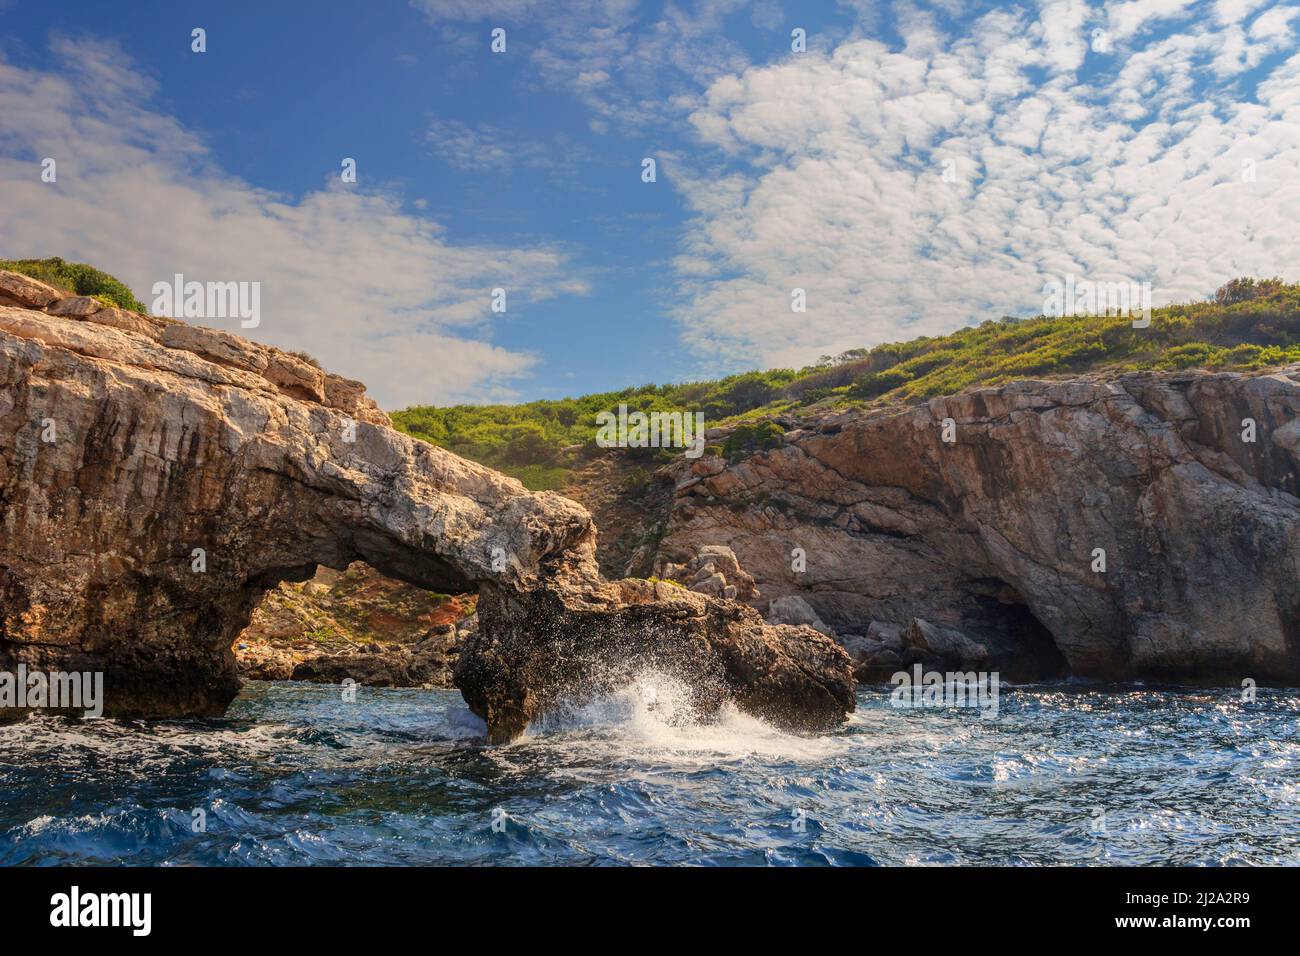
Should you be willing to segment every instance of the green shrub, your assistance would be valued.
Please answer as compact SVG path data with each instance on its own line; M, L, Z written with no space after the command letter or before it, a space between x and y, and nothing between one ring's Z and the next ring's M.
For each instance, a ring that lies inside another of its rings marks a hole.
M518 467L504 467L500 469L506 474L519 480L529 491L562 491L572 476L572 471L566 468L531 464Z
M131 290L116 278L84 263L69 263L58 257L44 259L0 260L0 269L22 273L72 294L94 297L109 305L140 313L146 313L146 307L137 300Z
M849 397L863 399L874 398L911 381L912 376L901 369L894 367L881 372L869 372L857 379L850 387L847 393Z
M524 423L513 428L513 434L507 441L501 454L504 462L517 465L530 464L546 464L553 460L557 450L548 439L544 427L536 423Z
M728 459L733 460L755 451L764 450L781 446L784 442L784 428L774 421L762 421L753 424L745 423L738 425L727 439L723 447L724 453Z
M1277 294L1284 288L1284 281L1278 277L1258 280L1248 277L1232 279L1216 291L1214 302L1219 305L1231 305Z

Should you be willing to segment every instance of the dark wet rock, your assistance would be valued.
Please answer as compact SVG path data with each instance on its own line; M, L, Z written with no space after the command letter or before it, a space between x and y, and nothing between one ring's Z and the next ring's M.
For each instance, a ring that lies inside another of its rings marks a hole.
M629 579L601 583L588 578L556 577L547 588L524 594L489 585L479 593L479 632L465 644L454 677L472 710L487 720L492 740L508 740L558 701L587 699L617 688L648 672L665 675L689 687L697 713L707 719L729 703L790 730L816 732L833 726L855 707L851 660L834 642L810 628L765 624L756 611L736 602L715 600L669 583Z

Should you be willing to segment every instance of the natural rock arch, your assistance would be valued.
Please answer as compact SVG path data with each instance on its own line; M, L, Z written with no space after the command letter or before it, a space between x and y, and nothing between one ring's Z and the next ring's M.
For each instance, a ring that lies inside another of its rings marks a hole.
M695 674L715 676L712 704L730 697L791 726L826 726L853 707L848 657L814 631L768 627L747 607L664 591L646 582L603 582L594 564L595 529L585 508L554 493L528 493L519 482L394 431L357 383L324 372L301 358L227 334L69 299L31 279L0 272L0 484L5 515L0 531L0 667L104 671L109 717L221 714L239 688L231 646L265 591L282 580L304 580L321 564L339 569L358 559L399 580L443 592L481 590L479 635L462 656L466 698L499 740L514 736L558 694L580 688L597 645L630 656L637 623L655 622L655 640L666 647L686 641ZM583 635L583 653L565 661L542 659L562 650L547 634Z

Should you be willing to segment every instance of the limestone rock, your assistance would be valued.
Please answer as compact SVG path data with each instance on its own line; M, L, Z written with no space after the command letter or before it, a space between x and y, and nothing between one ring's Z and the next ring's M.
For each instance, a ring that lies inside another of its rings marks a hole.
M20 273L0 270L0 305L14 305L27 308L41 309L63 297L64 293L40 281Z
M799 595L793 594L771 599L766 619L771 623L782 624L807 625L822 633L833 637L834 633L822 620L809 602Z
M908 629L914 618L959 634L988 650L984 665L1013 680L1077 674L1107 679L1141 678L1225 682L1237 687L1244 678L1293 686L1300 678L1300 378L1299 366L1276 372L1237 373L1193 371L1092 375L1069 381L1022 381L907 406L845 411L808 423L782 447L755 453L679 492L658 547L661 555L676 554L698 541L725 541L769 598L798 595L813 599L824 622L837 631L860 634L875 622ZM793 573L790 556L795 547L807 554L806 571ZM956 424L956 442L941 441L941 423L950 417ZM1257 422L1256 442L1241 441L1242 420ZM1106 571L1092 569L1103 551Z
M936 626L918 617L912 621L905 635L906 643L919 649L936 662L955 665L980 664L989 658L989 648L972 640L956 629Z
M903 650L905 644L902 634L903 628L886 622L872 621L868 628L866 638L879 642L883 648L899 652Z
M748 602L756 600L760 595L754 584L754 579L742 569L733 550L725 545L708 544L694 546L695 556L681 565L662 559L656 562L657 576L667 580L675 581L690 589L700 593Z
M85 317L93 314L105 308L105 304L92 297L84 296L69 296L58 300L46 307L49 314L71 317Z
M561 700L584 699L622 686L649 671L679 680L689 690L698 713L707 718L731 700L744 710L795 731L821 731L833 725L855 706L851 660L834 642L807 627L765 625L756 611L736 602L714 600L671 584L633 579L609 582L559 577L548 588L528 594L525 614L520 593L489 584L479 592L479 631L464 645L454 677L471 709L486 720L492 740L507 740L521 732L530 720Z
M240 686L231 646L265 592L282 581L306 581L320 565L340 570L360 560L389 577L440 593L480 592L478 629L466 634L455 674L468 703L487 722L492 740L507 740L567 693L582 693L635 666L677 667L708 710L729 701L791 727L817 729L841 720L853 706L851 661L836 644L808 629L769 627L749 608L661 583L601 580L595 560L595 529L587 510L556 493L529 493L519 482L396 432L352 382L325 374L303 359L211 330L173 331L177 324L137 315L137 328L39 311L53 299L21 277L0 272L0 290L31 307L0 306L0 482L5 506L0 531L0 667L103 671L107 716L144 717L222 713Z

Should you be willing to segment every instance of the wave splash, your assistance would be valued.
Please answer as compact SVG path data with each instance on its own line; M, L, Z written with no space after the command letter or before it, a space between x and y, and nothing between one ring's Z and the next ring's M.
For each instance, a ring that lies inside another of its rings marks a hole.
M757 756L802 760L821 760L843 748L842 739L834 736L807 737L783 731L759 718L744 713L728 702L715 714L702 713L687 682L662 670L648 669L637 673L617 689L553 708L529 726L522 740L530 744L556 743L606 745L624 754L631 752L687 757L694 755L707 758Z

